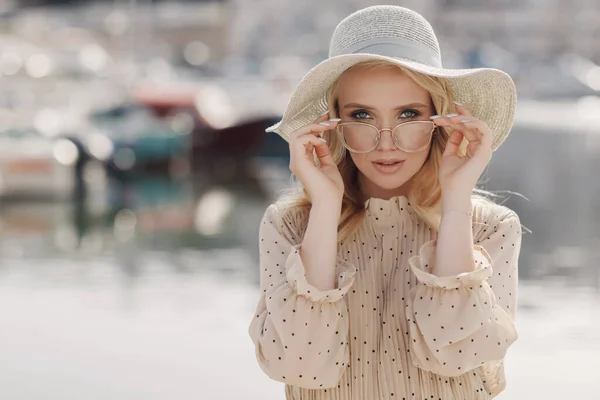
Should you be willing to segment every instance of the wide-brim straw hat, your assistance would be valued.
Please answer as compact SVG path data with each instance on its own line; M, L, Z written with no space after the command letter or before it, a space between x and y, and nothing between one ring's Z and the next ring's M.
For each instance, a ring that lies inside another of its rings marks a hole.
M343 72L357 63L372 60L381 60L402 66L413 71L447 80L454 92L454 99L468 109L474 117L486 122L493 134L492 150L497 149L508 136L514 120L516 104L516 88L510 76L501 70L491 68L457 69L443 68L438 40L429 22L415 11L400 6L373 6L358 11L350 15L340 22L333 33L330 44L329 57L310 70L302 79L293 92L280 122L268 128L266 132L276 132L287 141L291 133L301 127L313 122L328 110L327 93L328 89Z

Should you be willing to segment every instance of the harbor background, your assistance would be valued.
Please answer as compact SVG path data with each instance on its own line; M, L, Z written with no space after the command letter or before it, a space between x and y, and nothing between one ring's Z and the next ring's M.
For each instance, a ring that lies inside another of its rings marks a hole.
M353 0L327 2L258 0L204 1L4 1L0 1L0 236L0 399L103 399L282 399L282 385L269 379L258 367L247 330L258 300L258 226L266 208L290 181L286 142L263 130L279 119L294 85L313 65L327 57L329 37L339 20L353 11L378 2ZM594 0L546 1L409 0L386 2L411 7L430 20L439 38L446 67L499 67L512 75L519 91L518 113L511 136L495 154L480 186L500 195L499 201L518 212L526 229L520 261L518 327L520 338L510 349L506 361L508 386L498 399L562 399L570 397L593 398L600 357L600 205L600 64L600 3Z

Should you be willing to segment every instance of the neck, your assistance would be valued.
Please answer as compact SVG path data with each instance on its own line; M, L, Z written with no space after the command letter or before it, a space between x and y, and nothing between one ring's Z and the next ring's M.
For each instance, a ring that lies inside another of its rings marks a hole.
M372 197L381 199L388 200L393 197L399 196L403 196L408 197L409 189L409 184L408 182L401 186L393 189L388 189L382 188L376 185L371 181L365 178L363 174L359 173L357 181L358 181L359 188L365 199Z

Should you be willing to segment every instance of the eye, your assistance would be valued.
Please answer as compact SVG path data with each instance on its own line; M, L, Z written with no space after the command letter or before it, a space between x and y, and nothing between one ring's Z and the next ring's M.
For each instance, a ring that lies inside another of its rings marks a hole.
M364 110L358 110L351 113L351 117L355 119L361 120L362 119L369 119L370 117L370 115Z
M422 114L415 110L404 110L400 116L400 117L405 118L414 118Z

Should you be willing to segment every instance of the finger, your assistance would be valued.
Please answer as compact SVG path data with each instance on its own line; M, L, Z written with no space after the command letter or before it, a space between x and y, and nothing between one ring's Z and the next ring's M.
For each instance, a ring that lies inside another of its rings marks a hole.
M326 143L325 139L324 139L317 135L311 134L307 134L297 138L297 139L295 144L300 151L301 155L309 152L312 153L313 149L316 147Z
M469 117L472 117L472 115L467 108L462 105L462 104L455 101L454 103L456 109L459 114L465 115Z
M322 166L329 165L334 165L334 163L327 145L325 139L309 134L302 137L298 139L299 144L304 145L304 153L309 152L312 156L313 148Z
M457 110L462 114L452 114L445 116L436 116L432 119L436 125L450 128L454 132L461 132L468 142L466 150L466 155L470 158L480 158L488 163L491 156L491 146L493 139L491 131L485 122L472 117L470 113L463 107L458 105Z
M451 128L462 132L467 140L470 141L479 140L479 136L477 134L473 129L473 125L466 125L469 123L475 121L466 115L448 114L450 115L433 121L437 123L437 124Z
M476 140L469 141L466 150L466 154L469 158L473 158L480 159L487 164L491 158L491 153L492 135L487 126L479 124L474 124L473 130L479 138ZM481 126L481 129L480 129L476 126ZM468 125L469 123L465 123Z
M315 147L315 152L322 166L334 166L335 163L331 155L327 144L324 139L320 138L316 138L318 142Z
M481 142L485 146L491 147L492 139L492 134L487 125L483 121L477 120L462 120L461 123L469 130L474 134L475 139L470 139L467 137L468 140Z
M317 123L323 121L327 121L330 117L330 110L326 110L328 111L326 112L315 120L314 123Z
M303 135L311 133L316 134L320 134L328 130L336 129L335 128L339 122L339 119L332 120L322 121L307 125L298 129L290 134L290 142L294 139Z
M475 128L480 125L476 123L481 121L479 121L471 118L466 115L449 114L448 116L438 118L433 121L438 125L447 127L463 132L465 138L469 141L476 141L480 139L480 136Z
M466 154L468 158L472 158L476 156L478 149L479 148L481 144L477 142L469 142L466 149Z
M489 135L484 135L480 141L474 142L470 142L467 146L467 153L470 158L481 159L481 163L482 162L487 164L490 161L492 153L491 146L491 140L488 139Z
M459 131L455 131L450 134L444 151L443 156L449 156L458 155L458 151L463 139L463 134Z
M301 160L309 158L313 153L314 147L316 144L317 136L311 134L307 134L296 138L292 141L290 141L290 169L292 169L291 166L296 165Z
M481 121L467 114L457 114L449 114L444 116L436 115L429 118L433 121L438 124L443 124L456 123L460 122L464 120L469 121Z

